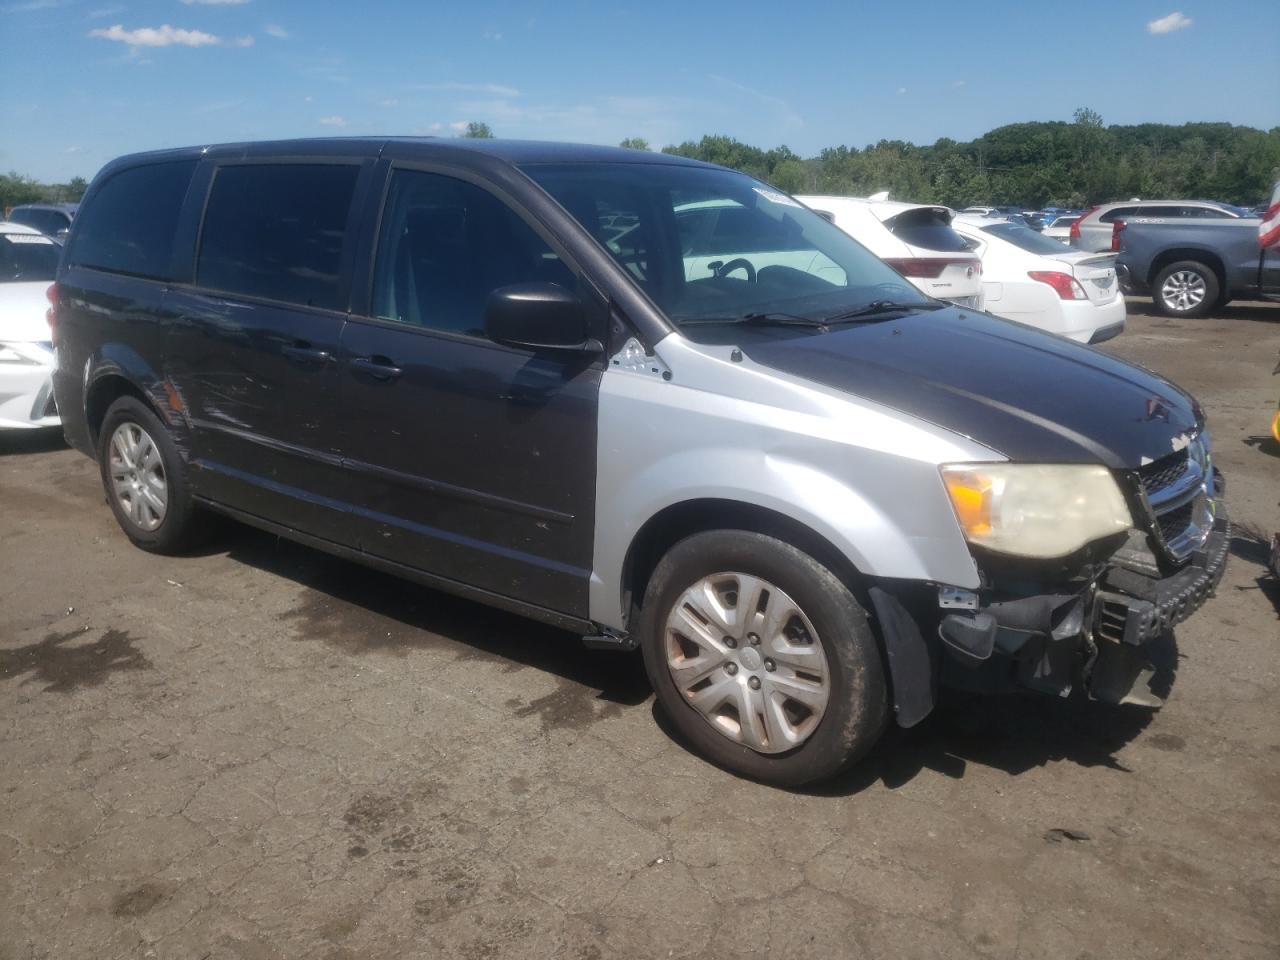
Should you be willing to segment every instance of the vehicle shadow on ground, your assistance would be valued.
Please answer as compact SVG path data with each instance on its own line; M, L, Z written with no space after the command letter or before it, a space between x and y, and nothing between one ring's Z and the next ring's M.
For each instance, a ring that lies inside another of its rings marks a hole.
M24 430L0 431L0 456L21 455L53 452L68 448L60 427Z
M205 553L226 553L231 559L293 581L308 589L299 605L281 617L282 624L301 641L320 641L349 656L383 655L405 656L428 650L454 651L460 657L488 659L517 670L528 666L583 688L583 696L627 707L644 703L651 691L638 655L586 649L579 635L419 585L237 523L222 523Z
M517 669L534 668L581 688L582 697L622 706L638 706L650 698L651 690L639 655L584 649L580 636L421 586L235 523L226 523L217 540L229 558L294 582L307 589L300 604L280 618L299 641L323 642L350 656L405 655L446 648L462 651L459 656L489 659ZM927 770L962 778L970 764L996 768L1015 775L1058 760L1125 771L1114 755L1147 727L1154 713L1144 708L1093 703L1082 692L1065 699L1036 695L985 696L942 689L935 712L915 728L905 730L892 726L869 756L840 778L802 791L813 795L848 796L880 781L892 790ZM1179 659L1172 633L1159 648L1158 673L1153 688L1164 697L1170 692ZM650 710L662 729L682 748L689 749L655 703Z
M878 782L895 790L926 770L959 780L973 764L1017 775L1053 762L1067 762L1086 767L1102 767L1125 773L1130 772L1115 755L1144 731L1156 713L1149 708L1096 702L1078 689L1065 699L1035 694L982 695L942 689L934 712L917 726L907 730L892 725L872 752L847 774L802 792L818 795L845 796L855 794ZM1152 690L1165 699L1171 694L1180 658L1175 634L1171 631L1148 648L1157 673L1151 683Z

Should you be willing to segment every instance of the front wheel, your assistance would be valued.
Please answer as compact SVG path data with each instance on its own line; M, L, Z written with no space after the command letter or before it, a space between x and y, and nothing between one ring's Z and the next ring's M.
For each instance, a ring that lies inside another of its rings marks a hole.
M1165 267L1157 276L1152 288L1154 302L1160 311L1169 316L1192 318L1204 316L1218 302L1220 291L1217 276L1212 269L1202 263L1194 261L1180 261Z
M888 716L888 695L880 652L865 612L847 586L826 567L791 545L763 534L726 530L696 534L675 545L656 567L645 594L638 630L647 671L661 708L679 733L700 753L724 768L751 778L782 786L796 786L835 775L865 754L882 734Z

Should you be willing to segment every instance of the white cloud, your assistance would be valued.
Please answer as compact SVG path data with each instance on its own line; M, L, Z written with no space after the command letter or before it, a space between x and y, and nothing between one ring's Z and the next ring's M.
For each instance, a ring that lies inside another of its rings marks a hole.
M249 47L253 45L256 39L251 35L247 35L240 37L233 38L228 42L231 46L243 48Z
M385 108L389 108L397 106L399 102L398 99L392 98L384 99L378 102L378 105Z
M304 102L309 103L313 102L313 97L310 95L306 95L303 99Z
M899 87L896 91L898 95L903 95L908 92L906 87Z
M339 115L333 115L320 118L318 122L322 125L336 127L345 127L347 123L346 119Z
M26 0L28 1L4 6L0 8L4 12L8 13L13 12L30 12L55 8L63 5L64 0Z
M457 121L449 123L449 128L457 132L463 132L468 128L469 121Z
M1147 27L1148 32L1155 35L1165 34L1184 29L1192 25L1193 20L1177 10L1165 16L1148 22Z
M231 6L247 4L251 0L180 0L184 5Z
M481 94L507 99L520 96L520 91L513 87L492 83L470 83L448 82L446 83L416 84L410 88L415 90L439 92L457 92Z
M120 13L126 8L122 5L116 4L109 6L100 8L89 11L86 15L88 19L100 19Z
M125 43L133 47L165 47L175 45L194 47L217 45L222 42L220 37L202 31L176 28L166 24L156 28L144 27L133 30L126 30L120 23L107 28L99 28L89 31L89 36Z
M291 35L286 29L279 25L275 24L267 24L263 29L264 33L277 39L289 39Z
M67 154L76 154L80 153L84 150L81 146L75 145L66 148L64 152Z
M961 88L966 86L967 80L959 79L952 82L951 86L954 88Z
M503 34L500 32L486 31L482 34L484 39L499 42L503 40Z

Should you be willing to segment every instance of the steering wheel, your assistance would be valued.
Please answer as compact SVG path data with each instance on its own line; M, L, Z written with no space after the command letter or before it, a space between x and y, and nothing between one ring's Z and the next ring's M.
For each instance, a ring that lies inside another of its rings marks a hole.
M723 278L733 271L739 269L745 270L748 282L752 283L756 283L756 269L750 261L744 258L735 258L714 268L714 276L717 278Z

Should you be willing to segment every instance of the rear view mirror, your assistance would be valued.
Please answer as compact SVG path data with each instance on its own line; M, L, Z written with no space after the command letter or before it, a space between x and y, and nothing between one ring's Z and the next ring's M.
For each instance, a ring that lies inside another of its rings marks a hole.
M484 328L487 337L497 343L537 350L600 350L601 344L588 336L585 305L577 295L554 283L528 283L501 287L489 294L484 310Z

